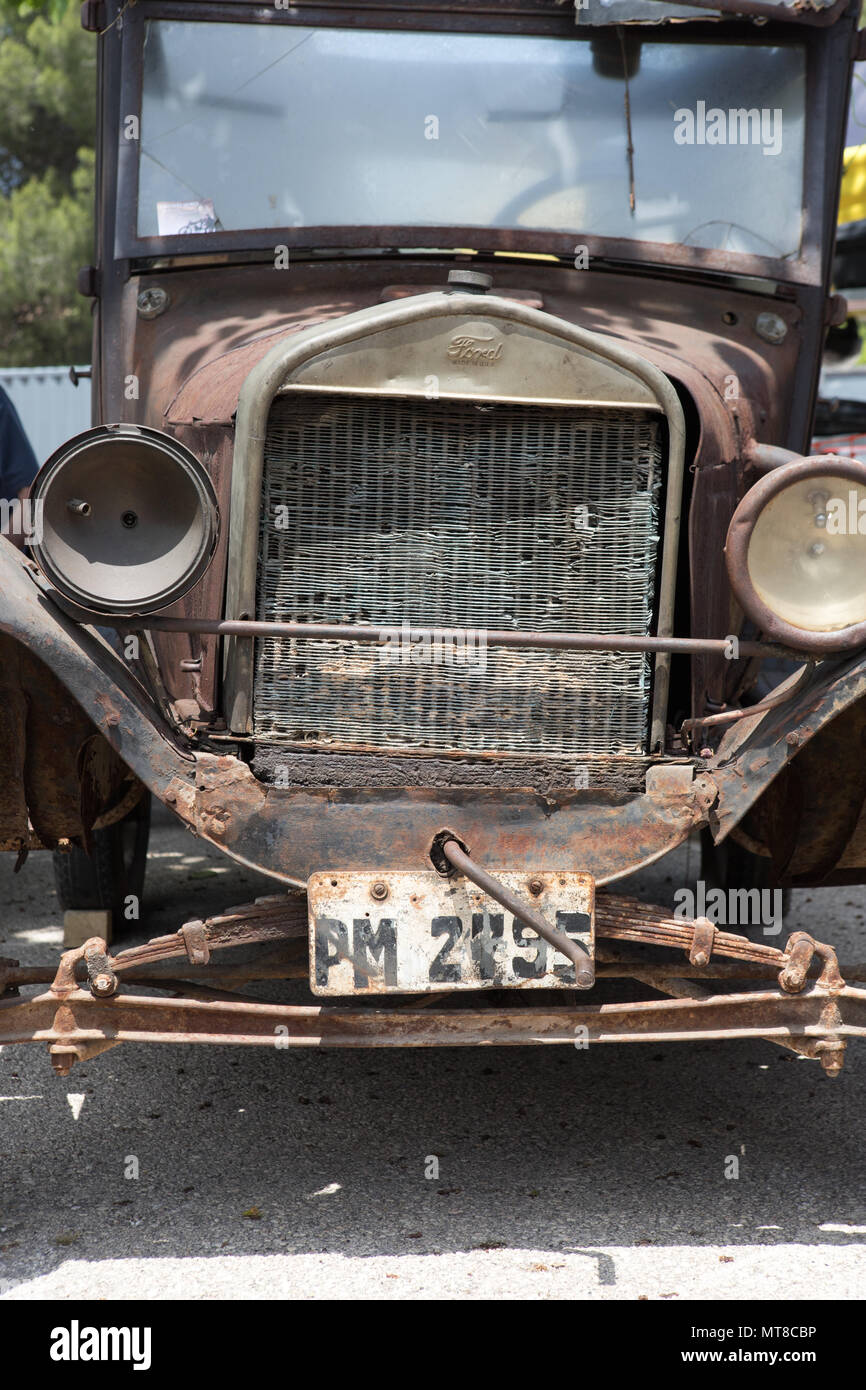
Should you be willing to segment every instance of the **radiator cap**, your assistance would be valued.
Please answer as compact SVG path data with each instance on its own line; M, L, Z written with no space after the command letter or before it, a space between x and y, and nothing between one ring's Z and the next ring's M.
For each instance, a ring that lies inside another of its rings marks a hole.
M471 293L484 294L493 286L493 277L485 273L463 268L455 268L448 271L448 285Z

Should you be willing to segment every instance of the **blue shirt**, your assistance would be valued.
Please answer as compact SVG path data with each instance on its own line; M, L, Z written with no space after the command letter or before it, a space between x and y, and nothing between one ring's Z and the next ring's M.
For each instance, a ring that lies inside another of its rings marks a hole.
M17 412L6 392L0 386L0 499L12 500L17 497L20 491L28 486L38 470L38 463Z

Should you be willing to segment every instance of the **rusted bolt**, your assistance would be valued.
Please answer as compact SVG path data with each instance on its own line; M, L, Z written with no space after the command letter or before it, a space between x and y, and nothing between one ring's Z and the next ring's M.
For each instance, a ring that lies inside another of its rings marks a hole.
M539 878L535 877L530 880L528 886L529 892L535 896L539 896L543 892L544 886L543 881Z
M795 731L791 731L786 734L785 739L787 745L793 748L799 746L800 742L800 735Z
M145 319L154 319L165 311L169 303L169 296L166 290L159 286L149 286L139 293L137 299L137 309L140 316Z
M56 1044L49 1046L49 1053L52 1066L56 1075L62 1078L68 1076L77 1058L76 1048Z
M838 1077L843 1068L846 1044L843 1040L835 1039L820 1040L816 1045L816 1052L826 1075L831 1079Z
M91 983L91 988L93 993L101 997L107 997L113 994L117 988L117 979L108 973L100 973L95 976Z
M783 342L788 333L788 325L780 315L770 312L761 312L755 320L755 330L759 336L769 343L777 345Z
M372 884L370 891L371 895L375 900L380 901L384 900L389 896L389 891L385 882L381 881L377 881Z

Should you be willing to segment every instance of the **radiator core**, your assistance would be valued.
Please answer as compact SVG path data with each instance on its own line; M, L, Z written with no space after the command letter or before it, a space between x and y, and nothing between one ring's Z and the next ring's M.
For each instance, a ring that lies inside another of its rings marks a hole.
M385 628L465 628L648 634L654 613L662 468L661 417L648 409L550 406L292 392L275 398L266 436L257 587L257 618L267 620L373 624ZM340 748L518 753L531 755L642 754L647 746L652 661L644 654L579 653L471 647L449 665L422 643L375 645L266 638L255 641L254 734L258 740Z

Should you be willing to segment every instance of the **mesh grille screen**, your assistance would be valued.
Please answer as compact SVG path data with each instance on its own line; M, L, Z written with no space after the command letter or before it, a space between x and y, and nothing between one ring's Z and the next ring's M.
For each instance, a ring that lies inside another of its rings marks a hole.
M275 400L266 438L257 600L259 619L449 627L643 634L650 631L655 584L661 463L658 418L652 412L295 394ZM651 669L647 656L489 649L468 651L463 665L419 664L420 647L389 661L378 646L270 639L256 641L254 727L257 738L351 746L510 751L535 754L638 753L645 747Z

